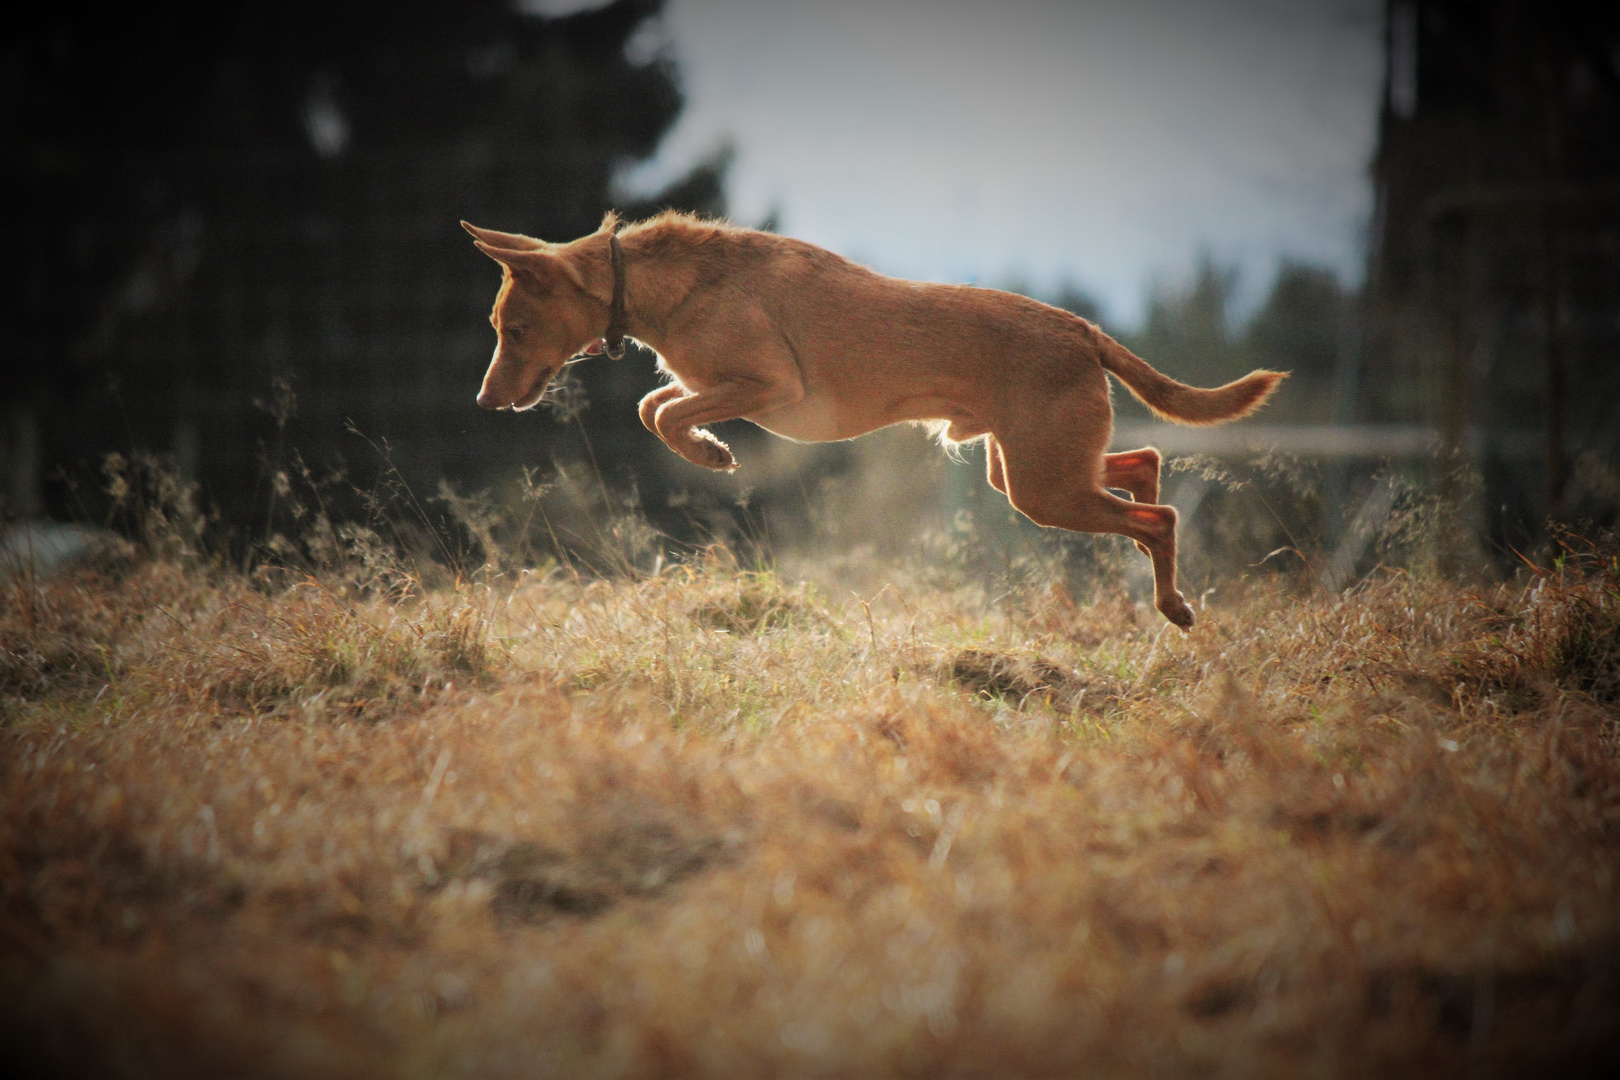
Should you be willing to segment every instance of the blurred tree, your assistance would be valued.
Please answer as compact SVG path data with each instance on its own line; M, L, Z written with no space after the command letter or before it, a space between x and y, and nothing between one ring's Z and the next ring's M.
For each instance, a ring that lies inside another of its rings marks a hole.
M1265 303L1250 320L1236 346L1243 368L1261 367L1290 371L1292 376L1275 402L1268 406L1267 417L1272 420L1327 423L1338 419L1334 394L1334 378L1351 331L1350 322L1355 315L1354 300L1330 270L1285 259L1281 265Z
M1094 323L1099 322L1101 318L1101 307L1097 299L1071 282L1063 282L1053 296L1047 298L1046 302L1075 314Z
M1152 289L1141 331L1117 335L1123 344L1162 371L1182 381L1205 386L1226 381L1242 373L1229 323L1228 308L1237 278L1236 268L1219 266L1207 255L1200 257L1191 284L1180 289L1160 282ZM1114 396L1120 415L1133 419L1147 419L1149 412L1127 393Z
M263 517L253 481L279 441L315 461L370 457L345 424L389 440L410 483L431 492L438 477L480 486L569 450L550 420L482 416L470 401L493 341L484 320L499 277L455 225L459 218L557 240L594 230L624 165L651 155L683 104L671 58L632 61L625 42L662 7L662 0L622 0L557 19L525 15L504 0L404 4L378 0L260 4L73 5L32 8L0 28L0 175L7 243L0 258L0 396L43 418L40 468L86 468L108 449L171 451L232 519ZM656 196L623 208L633 214L667 206L723 214L724 150ZM568 430L601 440L642 434L633 414L595 409ZM255 408L277 378L290 382L299 406ZM607 389L638 381L610 369L587 375ZM57 514L71 510L59 488L48 501Z
M1289 371L1293 375L1265 412L1268 422L1330 422L1335 420L1334 379L1342 352L1353 333L1356 310L1354 295L1345 289L1330 270L1290 260L1283 261L1262 306L1244 325L1233 327L1229 310L1236 281L1236 268L1220 267L1207 257L1200 260L1191 284L1182 289L1161 286L1152 293L1141 332L1120 337L1127 346L1174 378L1199 386L1215 386L1260 367ZM1145 419L1147 411L1127 395L1115 395L1120 412L1133 419Z
M1386 85L1372 170L1375 200L1367 272L1367 330L1356 410L1371 420L1433 424L1446 447L1444 474L1458 454L1483 478L1483 496L1464 513L1463 529L1489 536L1503 567L1518 566L1519 554L1544 541L1548 517L1611 524L1620 519L1620 433L1615 402L1620 393L1620 94L1620 5L1564 0L1387 0Z
M1345 293L1331 270L1287 260L1283 261L1266 302L1249 323L1243 336L1243 350L1257 362L1284 365L1313 376L1330 377L1338 351L1346 305Z
M1208 379L1233 368L1237 363L1228 310L1237 279L1236 268L1219 266L1207 255L1200 258L1190 286L1183 290L1160 285L1152 291L1141 332L1132 336L1128 344L1147 359L1184 380Z

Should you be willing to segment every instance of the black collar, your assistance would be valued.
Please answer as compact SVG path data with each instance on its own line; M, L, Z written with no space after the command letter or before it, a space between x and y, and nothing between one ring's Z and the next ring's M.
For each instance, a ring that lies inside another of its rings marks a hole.
M625 269L624 256L616 234L610 234L610 255L614 279L614 288L610 306L610 319L604 335L604 352L610 359L621 359L624 354L624 340L627 329L627 319L625 303Z

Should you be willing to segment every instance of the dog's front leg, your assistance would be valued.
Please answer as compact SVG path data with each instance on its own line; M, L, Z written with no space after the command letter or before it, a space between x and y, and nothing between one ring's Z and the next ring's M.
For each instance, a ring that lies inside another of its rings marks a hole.
M731 471L737 467L729 447L705 429L704 425L745 416L762 414L793 404L803 397L804 389L796 377L769 380L753 377L732 377L698 392L664 401L654 413L654 426L659 436L671 449L693 463L716 470Z
M687 395L686 389L677 383L670 383L652 391L642 398L638 406L638 413L642 423L651 433L658 433L655 421L657 410L668 401Z

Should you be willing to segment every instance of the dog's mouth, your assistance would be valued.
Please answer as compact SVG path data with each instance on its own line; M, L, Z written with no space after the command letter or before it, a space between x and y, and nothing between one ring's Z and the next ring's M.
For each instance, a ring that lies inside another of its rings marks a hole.
M545 394L546 389L551 380L561 368L543 369L539 375L525 392L512 402L509 408L514 411L525 411L532 408L541 401Z
M542 369L526 390L504 405L485 404L484 398L480 396L480 404L487 408L499 410L524 411L532 408L543 400L549 384L565 367L591 357L603 354L605 350L605 341L599 338L589 343L579 352L554 367Z
M528 390L508 407L514 411L522 411L532 408L543 400L550 383L567 367L588 358L604 353L605 343L602 339L596 339L586 346L579 352L565 360L558 366L542 373L541 377Z

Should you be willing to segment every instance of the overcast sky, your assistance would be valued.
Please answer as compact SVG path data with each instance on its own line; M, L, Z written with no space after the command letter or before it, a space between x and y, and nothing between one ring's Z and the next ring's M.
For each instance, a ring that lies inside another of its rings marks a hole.
M729 139L737 149L728 187L734 219L752 225L775 210L782 230L900 276L995 285L1019 279L1048 292L1066 280L1097 296L1115 325L1135 325L1152 283L1185 280L1201 251L1242 267L1243 301L1254 303L1283 255L1330 265L1346 280L1359 280L1371 192L1367 178L1382 74L1379 0L711 0L669 0L664 17L632 44L634 51L668 50L680 66L688 106L656 159L624 178L638 192L656 188ZM528 0L553 10L584 6L577 0Z

